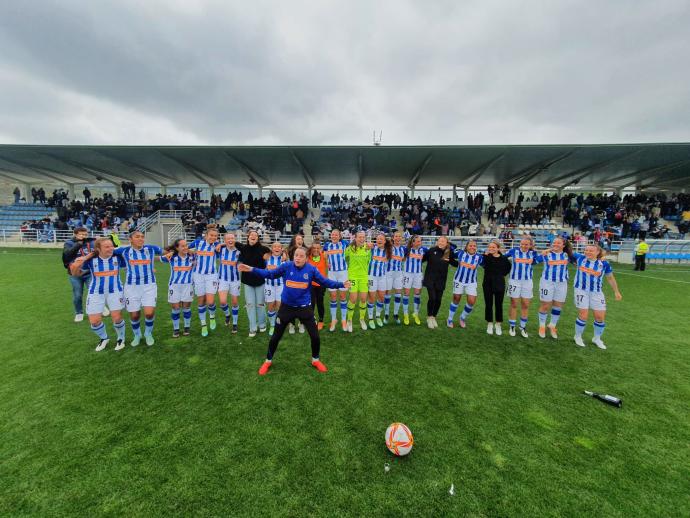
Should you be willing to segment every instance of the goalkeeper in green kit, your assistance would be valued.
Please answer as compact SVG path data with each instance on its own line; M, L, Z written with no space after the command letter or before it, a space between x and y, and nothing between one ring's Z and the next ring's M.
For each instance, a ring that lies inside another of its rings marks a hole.
M348 268L348 278L351 282L350 293L347 309L347 332L352 332L352 321L357 300L359 299L359 304L360 322L362 330L367 330L367 324L365 318L367 305L368 283L368 271L371 258L371 245L366 243L366 236L365 232L361 231L356 234L355 238L345 250L344 254L346 263Z

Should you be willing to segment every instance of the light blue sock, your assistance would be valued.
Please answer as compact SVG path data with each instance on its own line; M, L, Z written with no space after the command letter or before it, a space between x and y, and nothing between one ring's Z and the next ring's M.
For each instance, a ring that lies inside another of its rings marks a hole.
M179 330L180 326L180 309L172 309L171 312L171 317L174 331L175 330Z
M108 338L107 332L105 326L105 325L102 321L100 324L96 325L91 324L91 329L99 338L103 340Z
M343 320L347 320L348 304L347 300L340 302L340 306L341 318Z
M466 320L470 313L471 313L473 309L473 305L467 304L466 303L460 317L463 321Z
M141 338L141 335L140 320L136 320L132 319L131 321L131 325L134 336L137 337Z
M555 327L557 324L559 320L561 313L561 308L556 307L552 307L551 314L551 319L550 324Z
M119 322L112 323L116 332L117 340L125 340L125 333L126 327L125 322L126 321L122 320Z
M451 302L449 310L448 318L448 322L452 322L454 319L458 306L459 305Z
M540 312L538 313L539 325L541 327L545 327L548 314L546 313Z
M594 337L599 338L602 336L605 329L605 322L601 321L603 322L594 321Z
M192 313L191 308L187 309L185 308L183 312L184 323L184 327L187 328L191 327L191 321Z
M374 315L374 304L372 303L367 303L367 311L369 320L372 320Z
M414 295L414 312L415 314L419 314L419 312L421 304L421 296L417 295Z
M239 310L239 306L232 306L232 319L233 325L237 325L238 321Z
M522 329L526 329L526 326L528 322L528 319L526 318L522 318L521 316L520 321L520 328Z
M377 300L376 303L376 317L379 318L380 318L384 308L384 304L381 302Z
M330 304L330 311L331 321L336 321L337 317L337 311L338 305L337 301L331 301Z
M198 315L202 326L206 326L206 305L201 305L203 306L198 306Z
M150 317L152 318L145 318L145 336L151 336L152 334L154 325L155 317Z
M215 315L216 307L215 303L208 306L209 317L212 319L215 319Z
M579 318L576 319L575 328L575 333L577 337L581 337L584 331L586 324L587 323Z

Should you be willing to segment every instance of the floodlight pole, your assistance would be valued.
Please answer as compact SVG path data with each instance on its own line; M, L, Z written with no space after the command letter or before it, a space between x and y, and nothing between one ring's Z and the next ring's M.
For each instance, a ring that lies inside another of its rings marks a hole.
M453 202L454 207L457 203L457 185L455 184L453 184L452 188Z

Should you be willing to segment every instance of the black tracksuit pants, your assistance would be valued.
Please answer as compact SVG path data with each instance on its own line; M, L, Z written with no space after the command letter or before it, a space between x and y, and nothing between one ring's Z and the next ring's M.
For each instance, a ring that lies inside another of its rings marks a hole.
M503 305L505 290L505 286L501 289L497 286L493 286L490 284L483 284L482 287L485 300L485 320L488 322L503 322ZM494 313L494 306L495 308L495 316Z
M427 302L427 316L436 317L439 311L444 291L444 287L440 286L427 286L428 299Z
M312 358L318 359L320 352L320 338L315 319L312 306L299 307L289 306L282 304L278 311L274 333L269 342L267 355L267 359L271 360L277 349L279 343L289 323L298 320L304 325L309 335L311 340Z
M318 311L319 319L320 323L324 321L325 308L324 307L324 302L325 286L317 286L311 285L311 303L312 311L314 310L315 304Z

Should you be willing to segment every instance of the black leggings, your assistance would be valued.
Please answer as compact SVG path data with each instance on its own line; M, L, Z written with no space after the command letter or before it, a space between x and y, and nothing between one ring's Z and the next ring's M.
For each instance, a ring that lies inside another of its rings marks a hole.
M444 288L431 287L427 287L428 296L427 307L427 316L436 317L440 308L442 299L443 298Z
M492 286L482 285L485 301L485 320L488 322L494 322L501 323L503 320L503 303L505 291L503 290L495 290ZM495 304L495 321L494 318L494 314L493 307Z
M278 311L274 333L269 342L267 355L267 359L271 360L277 349L278 344L282 337L288 324L298 319L305 327L309 335L311 340L312 358L319 359L320 349L320 338L314 316L313 310L310 306L302 307L287 306L283 304Z
M319 312L318 313L320 322L324 322L324 312L325 314L324 301L325 287L321 286L317 286L311 285L311 301L312 312L314 309L315 304Z

